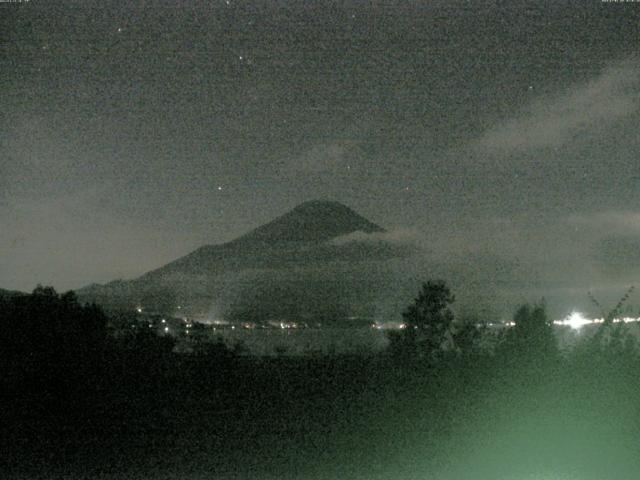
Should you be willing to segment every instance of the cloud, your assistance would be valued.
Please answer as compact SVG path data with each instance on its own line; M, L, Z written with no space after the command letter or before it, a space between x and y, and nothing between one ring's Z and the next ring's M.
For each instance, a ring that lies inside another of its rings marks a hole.
M576 229L593 234L595 236L607 236L612 234L619 235L638 235L640 238L640 212L628 211L608 211L588 214L572 215L568 217L567 222L570 226Z
M315 145L300 156L297 161L297 167L301 170L309 172L320 172L332 169L340 165L343 161L349 150L349 145L344 142L337 142L335 143L330 143Z
M622 282L635 282L640 271L640 212L630 211L606 211L587 214L569 216L567 223L573 229L579 231L589 246L587 259L592 262L598 273L603 274L608 281L615 280Z
M486 150L507 153L525 152L529 150L561 146L583 133L613 126L616 122L637 112L640 108L640 61L633 59L605 69L600 75L585 84L577 85L565 92L550 99L540 100L518 116L494 127L485 132L479 141L479 145Z
M368 233L361 231L354 232L332 239L331 243L335 245L343 245L352 242L379 243L379 242L405 246L417 246L424 242L423 237L420 233L412 229L397 229L392 231Z
M384 125L383 120L372 111L354 118L346 125L337 120L333 128L333 132L314 142L307 145L303 151L289 159L287 163L292 172L296 172L304 174L313 173L328 173L344 169L351 166L351 162L358 163L363 161L363 149L375 141L380 130Z
M593 253L593 258L600 270L607 275L613 278L620 278L635 281L640 270L640 236L622 235L609 235L601 240L594 246Z
M317 173L329 171L342 165L347 156L357 143L356 141L344 140L319 144L312 147L295 160L294 169L310 173Z

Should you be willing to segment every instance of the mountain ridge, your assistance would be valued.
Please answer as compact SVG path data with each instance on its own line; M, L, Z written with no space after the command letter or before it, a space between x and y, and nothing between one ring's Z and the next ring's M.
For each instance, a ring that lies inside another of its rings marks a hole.
M323 200L311 200L300 204L284 214L226 243L204 245L186 255L144 274L140 278L149 278L155 275L186 269L200 273L205 273L214 269L227 270L237 268L271 268L281 265L316 260L321 261L331 257L339 257L338 253L348 251L348 247L340 248L327 244L330 240L356 232L371 233L383 233L385 230L339 202Z
M228 243L244 243L257 241L262 243L283 242L320 242L358 231L366 233L386 232L383 228L365 218L340 202L325 200L312 200L301 203L288 212L263 225L258 227Z
M320 303L338 302L342 296L358 296L341 290L352 292L367 290L365 286L371 275L364 272L368 264L406 256L409 247L385 242L379 236L373 235L370 241L363 241L361 237L343 242L332 241L359 231L368 234L385 233L384 229L339 202L322 200L313 200L301 204L280 216L227 243L204 245L186 255L131 280L118 280L102 285L92 285L77 291L83 301L93 301L104 306L113 303L129 306L142 305L158 310L157 305L186 304L197 305L200 310L209 308L212 303L220 304L241 303L254 294L255 287L272 293L260 297L249 309L259 310L269 303L274 309L280 309L281 304L309 304L308 308L321 310Z

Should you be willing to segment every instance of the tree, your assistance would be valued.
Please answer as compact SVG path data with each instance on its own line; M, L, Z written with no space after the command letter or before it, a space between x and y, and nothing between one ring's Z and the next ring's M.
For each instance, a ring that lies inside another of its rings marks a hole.
M513 320L515 325L506 334L504 344L507 354L518 359L527 359L540 362L557 358L559 351L553 329L553 323L547 316L545 304L543 302L534 305L524 304L516 310Z
M636 288L632 285L620 299L613 309L607 313L605 309L589 291L588 296L594 305L600 310L603 321L593 336L585 346L590 355L597 354L606 354L616 356L623 354L630 356L635 355L637 347L636 339L632 336L624 322L618 320L622 313L622 308ZM632 312L632 307L628 305L627 310Z
M106 339L106 318L101 309L94 305L80 306L73 291L59 296L52 287L43 287L38 285L31 295L23 295L10 298L0 305L0 357L6 369L25 370L29 368L56 370L70 372L71 365L78 368L99 356Z
M456 299L444 281L440 280L435 280L424 283L418 295L402 314L404 322L402 330L390 336L392 352L398 355L416 357L424 357L430 360L436 359L447 346L453 347L451 328L454 316L449 307Z
M487 325L472 318L468 318L456 326L453 333L453 338L457 352L463 356L479 355L482 351L481 341L487 330Z

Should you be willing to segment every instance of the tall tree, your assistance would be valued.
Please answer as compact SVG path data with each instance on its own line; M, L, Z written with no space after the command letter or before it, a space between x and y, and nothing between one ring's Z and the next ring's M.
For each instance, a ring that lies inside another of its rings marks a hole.
M404 322L402 331L391 336L391 347L394 353L412 356L424 357L431 360L435 359L448 347L453 348L453 342L451 330L454 315L449 307L456 299L444 281L440 280L434 280L424 283L418 295L402 314Z
M525 358L537 362L556 359L559 352L553 329L553 321L547 316L545 304L543 302L534 305L526 304L519 307L514 314L513 320L515 325L507 331L503 347L506 349L506 353L514 358L521 359Z

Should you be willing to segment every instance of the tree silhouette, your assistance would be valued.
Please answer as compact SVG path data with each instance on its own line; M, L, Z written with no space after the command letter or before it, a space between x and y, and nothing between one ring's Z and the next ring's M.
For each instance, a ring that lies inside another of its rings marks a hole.
M38 285L31 295L22 295L6 298L0 305L0 359L3 368L17 378L42 378L51 377L52 381L61 376L70 378L80 373L100 357L106 341L106 317L96 305L80 305L75 294L71 291L59 296L52 287L45 287Z
M553 329L553 323L547 315L544 303L540 303L535 305L525 304L519 307L516 311L513 318L515 325L506 334L503 347L513 360L540 363L557 359L559 352Z
M422 357L433 361L440 355L447 346L453 347L451 328L454 316L449 307L456 299L444 281L440 280L435 280L424 283L418 295L402 314L404 322L403 329L390 335L391 349L393 354L408 357Z
M593 336L585 346L590 355L597 354L606 354L616 356L621 354L634 355L637 348L635 337L631 336L626 325L620 319L623 307L635 289L632 285L619 300L612 310L607 311L590 291L587 294L592 303L600 310L603 321ZM629 311L630 304L626 307Z
M473 319L468 319L464 323L458 324L455 329L453 335L454 342L457 352L463 356L475 355L481 353L481 344L482 337L486 334L487 328L486 324L478 322Z

